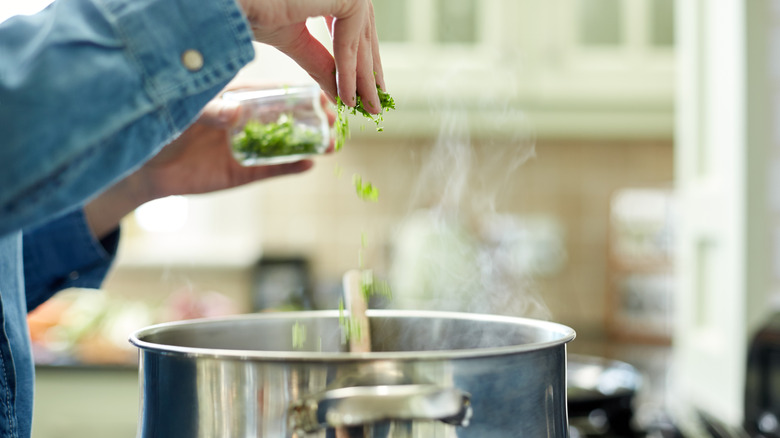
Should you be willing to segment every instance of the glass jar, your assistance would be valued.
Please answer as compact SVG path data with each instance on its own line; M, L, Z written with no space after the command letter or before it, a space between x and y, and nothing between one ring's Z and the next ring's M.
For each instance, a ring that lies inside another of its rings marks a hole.
M331 142L331 128L326 112L322 105L322 92L317 84L261 89L240 89L226 92L222 95L223 99L237 102L241 106L239 127L232 133L231 145L235 158L242 164L248 166L274 164L295 161L326 152Z

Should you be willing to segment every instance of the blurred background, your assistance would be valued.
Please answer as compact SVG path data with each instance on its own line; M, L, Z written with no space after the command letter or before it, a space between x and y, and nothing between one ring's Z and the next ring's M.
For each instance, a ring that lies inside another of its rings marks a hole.
M770 319L778 260L775 255L778 168L771 152L776 133L771 128L775 43L780 12L779 1L629 0L374 0L386 82L398 109L385 115L383 133L354 118L351 137L341 152L318 158L311 172L210 195L166 198L143 206L124 220L118 259L101 291L66 291L29 316L38 364L35 437L134 436L138 401L136 351L127 342L128 334L151 323L247 312L338 308L343 272L362 264L391 285L393 298L375 298L372 307L426 308L486 312L546 319L569 325L578 332L570 352L626 361L645 377L633 411L640 428L666 430L670 408L709 414L734 428L746 422L748 355L752 339ZM241 80L292 83L312 81L286 57L258 44L256 60L241 73ZM357 173L380 189L378 202L364 202L355 195L352 178ZM310 26L324 36L322 22L312 21ZM584 426L598 437L598 423Z

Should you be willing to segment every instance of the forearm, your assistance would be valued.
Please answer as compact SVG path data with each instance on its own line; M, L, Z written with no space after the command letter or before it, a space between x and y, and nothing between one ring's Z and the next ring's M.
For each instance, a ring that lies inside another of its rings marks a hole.
M122 180L97 196L84 207L84 212L88 226L95 237L100 240L115 230L119 225L121 220L143 203L152 200L152 196L147 195L148 192L144 189L145 183L135 172L134 174Z

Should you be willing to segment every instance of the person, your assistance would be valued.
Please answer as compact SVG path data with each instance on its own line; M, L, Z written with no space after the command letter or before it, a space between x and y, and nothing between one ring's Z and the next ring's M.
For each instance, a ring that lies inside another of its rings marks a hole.
M0 24L0 319L0 437L29 437L31 433L34 370L25 313L66 287L98 287L109 267L119 240L118 223L122 216L145 201L166 195L207 192L227 188L274 176L302 172L313 165L309 161L255 168L241 168L229 155L226 129L235 119L235 108L217 105L215 97L254 56L252 40L271 44L292 58L314 78L332 101L337 96L352 107L358 94L370 112L380 112L376 84L385 89L370 0L212 0L201 2L182 0L58 0L36 15L13 17ZM307 17L326 17L333 44L333 55L306 30Z

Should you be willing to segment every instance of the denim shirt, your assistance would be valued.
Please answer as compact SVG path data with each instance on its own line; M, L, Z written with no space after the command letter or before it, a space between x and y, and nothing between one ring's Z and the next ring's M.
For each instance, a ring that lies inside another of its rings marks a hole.
M117 244L118 232L97 243L86 225L82 208L92 197L134 170L187 127L201 110L254 55L248 22L234 0L59 0L34 16L13 17L0 25L0 437L30 437L34 371L25 314L57 291L70 286L97 287L107 271ZM185 62L185 53L202 57L202 66Z
M26 312L33 309L60 290L72 287L97 288L107 272L118 245L118 229L98 243L89 229L81 208L32 229L0 238L0 341L0 437L29 436L33 404L33 359L30 349L29 333L26 323Z

